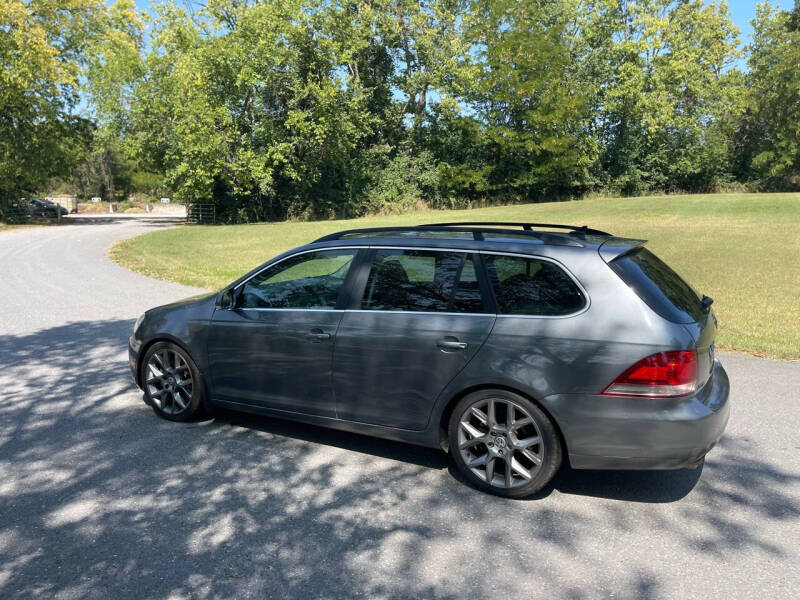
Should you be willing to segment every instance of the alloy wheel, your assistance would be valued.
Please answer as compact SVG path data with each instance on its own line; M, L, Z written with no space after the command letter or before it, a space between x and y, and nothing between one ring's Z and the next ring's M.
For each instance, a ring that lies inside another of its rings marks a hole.
M174 415L181 413L191 404L193 392L193 379L191 369L183 356L177 351L170 349L163 349L152 354L146 366L145 375L145 382L149 396L161 411L167 414Z
M458 437L458 451L466 466L478 477L492 486L507 489L522 486L530 482L542 466L544 459L544 444L540 429L532 415L520 404L505 398L484 398L468 406L459 418Z

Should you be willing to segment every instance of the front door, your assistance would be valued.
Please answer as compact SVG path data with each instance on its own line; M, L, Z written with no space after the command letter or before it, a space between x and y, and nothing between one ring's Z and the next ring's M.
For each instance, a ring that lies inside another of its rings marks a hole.
M301 413L334 417L336 409L331 387L331 369L335 335L343 312L337 309L337 303L357 251L350 249L307 252L292 256L265 269L237 288L235 309L216 309L210 327L208 345L210 369L214 397L221 400Z
M339 418L404 429L419 430L426 427L436 399L440 392L472 359L491 331L496 316L486 313L472 255L465 252L399 249L378 249L373 251L371 268L358 309L345 311L338 329L334 356L333 379Z

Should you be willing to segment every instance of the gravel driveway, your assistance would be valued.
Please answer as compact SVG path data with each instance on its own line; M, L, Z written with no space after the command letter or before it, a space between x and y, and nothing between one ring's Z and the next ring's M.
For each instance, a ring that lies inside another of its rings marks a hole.
M800 575L800 365L729 354L721 356L732 382L732 414L727 433L701 469L669 472L587 472L564 470L548 493L532 501L503 500L474 491L454 479L445 455L437 451L264 418L224 415L212 421L186 425L161 421L144 405L129 376L125 345L136 317L148 308L198 291L137 275L111 263L106 250L114 241L170 223L156 219L103 218L89 224L19 230L0 234L0 598L215 598L219 597L344 598L663 598L796 598Z

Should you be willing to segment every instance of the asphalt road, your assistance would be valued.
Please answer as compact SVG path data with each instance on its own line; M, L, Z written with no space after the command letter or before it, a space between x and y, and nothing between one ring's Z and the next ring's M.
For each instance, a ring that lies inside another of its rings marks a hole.
M148 307L192 294L196 290L143 277L111 264L106 249L116 240L166 224L158 220L106 218L91 224L0 232L0 598L97 598L354 598L796 598L800 582L800 365L729 354L720 356L732 380L732 417L725 436L701 469L666 472L594 472L563 470L550 490L535 500L513 501L484 495L456 481L442 452L269 419L229 415L185 426L157 419L130 380L126 359L126 341L136 317Z

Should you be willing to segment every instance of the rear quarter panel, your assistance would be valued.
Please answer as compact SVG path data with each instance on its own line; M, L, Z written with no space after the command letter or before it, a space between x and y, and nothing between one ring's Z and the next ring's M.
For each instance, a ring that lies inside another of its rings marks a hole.
M444 391L436 405L440 416L450 399L466 389L476 386L500 386L515 389L531 397L542 405L559 421L559 406L548 406L547 397L558 394L599 394L619 374L641 358L660 351L693 347L694 339L685 327L666 321L651 310L605 263L597 253L581 248L560 248L557 252L549 251L547 256L556 260L581 283L588 297L589 306L575 315L561 317L499 316L489 337L471 363Z

